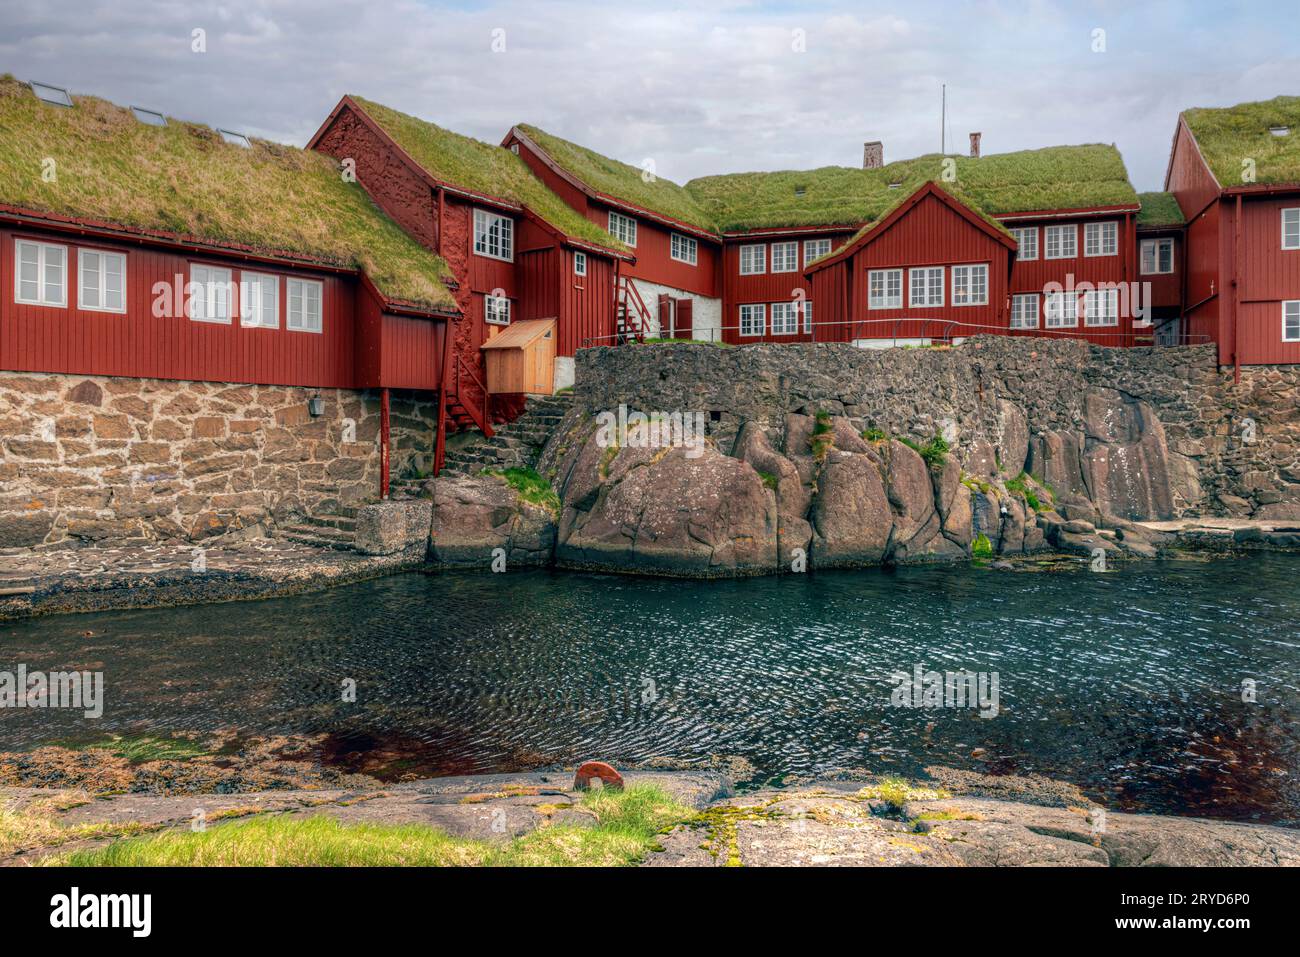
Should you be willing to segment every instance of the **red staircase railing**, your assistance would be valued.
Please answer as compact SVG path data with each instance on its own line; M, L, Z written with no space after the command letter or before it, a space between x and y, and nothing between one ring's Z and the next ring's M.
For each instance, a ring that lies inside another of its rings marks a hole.
M490 421L488 410L490 399L489 393L471 365L461 355L457 353L455 364L454 392L455 400L466 412L477 427L489 438L494 434ZM469 396L465 387L465 379L474 386L481 400L477 402Z
M633 339L638 342L643 342L652 320L651 314L635 285L628 277L619 277L616 301L616 342L620 343Z

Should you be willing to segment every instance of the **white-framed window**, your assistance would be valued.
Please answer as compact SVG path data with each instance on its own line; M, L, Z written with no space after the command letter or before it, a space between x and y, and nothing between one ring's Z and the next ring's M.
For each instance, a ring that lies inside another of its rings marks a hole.
M1084 227L1084 253L1086 257L1111 256L1118 254L1118 226L1116 221L1088 222Z
M273 329L278 328L278 304L279 278L274 275L246 271L242 271L240 281L240 325L244 327L269 328Z
M798 322L797 307L794 301L788 302L779 302L771 304L771 335L795 335L798 331Z
M773 243L771 247L771 272L776 273L796 272L799 268L798 259L799 245L797 241Z
M917 267L909 270L909 306L913 308L940 307L944 306L944 267Z
M477 208L474 211L474 250L476 254L505 261L513 261L513 221L510 217Z
M120 313L126 313L125 288L126 259L125 254L78 248L79 291L78 308L84 310Z
M1045 324L1047 328L1057 328L1076 327L1078 323L1078 293L1073 291L1047 293L1045 305Z
M583 252L579 252L575 251L574 256L574 271L575 275L583 276L587 275L587 254Z
M509 325L511 318L511 302L509 298L501 296L484 295L484 321L489 324L498 325Z
M803 332L810 335L813 331L813 304L811 300L803 300L801 304L803 317Z
M1109 327L1118 325L1118 289L1095 289L1085 291L1083 295L1084 304L1085 326L1094 327Z
M1037 329L1039 324L1039 294L1016 294L1012 296L1011 329Z
M1174 244L1173 238L1145 239L1140 244L1140 270L1142 274L1168 274L1174 272L1174 260L1173 256Z
M1300 208L1286 208L1281 211L1282 233L1282 249L1287 250L1300 249Z
M831 240L827 238L804 240L804 261L806 265L815 259L828 254L831 250Z
M740 323L740 336L760 336L764 334L766 323L766 304L743 304L739 307Z
M1300 300L1291 300L1282 302L1283 321L1282 326L1282 338L1284 342L1300 342Z
M869 270L869 309L902 308L902 269L890 269L888 270Z
M608 215L608 230L611 236L619 240L630 247L635 247L637 243L637 223L634 218L611 210Z
M195 321L230 323L231 319L230 302L231 298L232 274L230 269L194 264L190 268L190 318Z
M762 244L755 244L751 245L741 245L740 250L740 275L751 275L762 274L766 272L766 246Z
M952 306L969 306L986 305L988 301L988 264L952 266Z
M692 265L697 265L698 259L698 243L696 239L673 232L670 237L670 255L672 259Z
M286 280L287 292L286 330L322 333L322 313L323 285L320 281L304 279L290 278Z
M1045 227L1045 259L1056 259L1075 258L1077 254L1077 224L1053 225Z
M22 240L15 240L15 298L18 303L63 307L67 306L66 279L67 246Z
M1010 230L1018 245L1017 257L1019 261L1030 261L1037 260L1039 256L1039 227L1017 227Z

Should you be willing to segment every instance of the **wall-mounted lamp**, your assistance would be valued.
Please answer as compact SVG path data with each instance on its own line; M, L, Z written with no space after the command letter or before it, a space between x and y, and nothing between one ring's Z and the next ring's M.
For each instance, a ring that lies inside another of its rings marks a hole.
M318 392L308 400L308 410L311 417L314 418L320 417L324 411L324 404L323 399Z

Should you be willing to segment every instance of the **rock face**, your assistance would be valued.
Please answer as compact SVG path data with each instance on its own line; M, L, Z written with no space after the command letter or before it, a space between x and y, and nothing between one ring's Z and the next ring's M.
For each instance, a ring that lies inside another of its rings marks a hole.
M435 481L431 523L428 540L430 560L437 564L490 567L503 558L509 564L537 565L550 563L554 539L555 517L545 508L521 500L517 492L495 474L473 477L456 476Z

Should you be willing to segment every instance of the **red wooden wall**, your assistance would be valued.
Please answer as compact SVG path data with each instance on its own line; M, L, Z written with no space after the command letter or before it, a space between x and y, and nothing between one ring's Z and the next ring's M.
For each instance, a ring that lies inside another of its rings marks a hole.
M852 231L831 233L803 231L785 233L727 237L722 257L723 291L722 320L724 342L735 343L813 341L814 335L821 341L835 340L837 332L815 327L815 334L804 334L802 318L796 335L771 335L770 304L791 301L796 290L803 290L808 301L813 303L814 323L829 322L836 314L830 309L822 311L805 272L806 264L804 242L809 239L830 238L832 250L840 248L851 235ZM761 337L739 335L740 304L768 304L767 332ZM798 270L794 272L771 273L771 245L779 242L797 242L799 247ZM754 275L740 275L740 248L747 245L762 245L764 249L765 273Z

